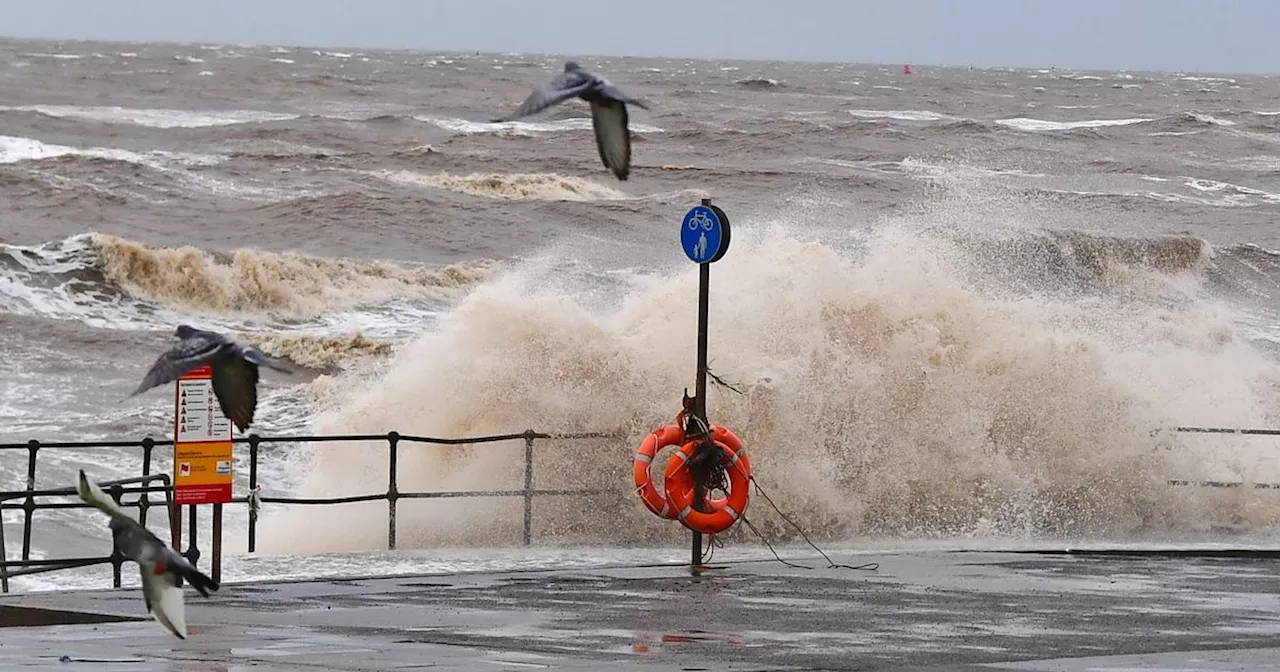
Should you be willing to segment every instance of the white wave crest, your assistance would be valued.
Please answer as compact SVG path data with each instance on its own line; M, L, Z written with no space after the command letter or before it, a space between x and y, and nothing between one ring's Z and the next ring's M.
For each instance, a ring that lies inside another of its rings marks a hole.
M313 189L280 187L272 181L255 178L239 180L213 176L207 172L186 170L191 167L216 165L225 161L227 156L155 150L140 152L116 148L91 147L83 148L51 144L29 138L0 135L0 164L43 160L68 156L79 156L124 162L142 166L167 175L177 180L183 188L198 193L237 198L260 203L278 202L295 198L322 195ZM75 179L59 175L43 174L40 178L60 185L88 186ZM42 171L31 171L36 175Z
M847 112L854 117L872 119L890 119L904 121L953 121L960 120L960 117L934 112L918 110L878 110L852 109Z
M29 111L56 118L65 118L104 123L134 125L161 129L178 128L197 128L291 120L299 115L256 110L212 110L208 111L155 108L131 108L116 106L25 105L21 106L0 106L0 111Z
M1129 125L1148 122L1153 120L1149 118L1099 119L1064 122L1021 117L1019 118L994 120L994 123L1018 130L1032 132L1057 131Z
M50 144L30 138L0 135L0 163L15 163L23 161L40 160L72 155L128 162L162 170L175 163L193 166L207 166L222 162L226 158L218 155L183 153L154 150L142 153L122 149L94 147L90 148L79 148L62 145Z
M414 115L413 119L456 133L469 134L493 133L498 135L519 136L531 136L538 133L546 133L588 130L592 129L591 119L586 117L543 122L525 121L491 122L480 122L458 118L423 116ZM663 128L632 122L629 125L630 130L637 133L659 133L664 132Z
M1207 114L1197 113L1192 112L1188 115L1200 122L1226 127L1234 126L1237 124L1232 121L1218 118Z

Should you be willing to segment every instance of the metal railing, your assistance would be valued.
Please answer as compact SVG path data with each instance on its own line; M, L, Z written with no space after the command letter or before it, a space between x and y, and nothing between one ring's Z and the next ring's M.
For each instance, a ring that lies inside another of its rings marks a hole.
M261 504L328 505L384 501L388 504L387 548L397 548L397 505L400 500L467 497L523 497L522 544L530 545L532 534L532 505L534 497L601 494L610 491L602 489L538 489L534 487L534 448L536 440L620 439L620 433L576 433L548 434L529 430L519 433L450 439L407 435L391 432L384 434L262 437L255 434L233 439L233 443L249 445L248 495L232 498L231 503L248 505L247 547L250 554L256 551L258 512ZM145 525L149 508L163 505L169 515L171 543L176 550L181 544L181 506L174 504L172 482L168 473L152 474L154 449L174 446L173 440L157 440L147 437L137 441L45 442L33 440L25 443L0 444L0 451L28 451L25 489L0 492L0 550L6 549L3 512L16 509L23 513L21 558L10 560L6 551L0 559L0 591L8 593L10 577L110 563L113 569L113 586L121 586L121 568L126 559L114 548L109 556L32 560L31 555L32 514L39 510L91 508L81 501L41 501L51 497L76 497L75 488L35 489L38 457L41 451L55 449L142 448L142 476L103 482L104 489L124 508L137 508L139 521ZM386 492L327 498L282 497L261 494L259 474L261 444L385 441L389 450L388 479ZM524 440L524 480L522 489L402 492L398 485L398 450L402 442L441 445L463 445L491 443ZM1280 489L1280 483L1251 483L1224 481L1170 479L1168 485L1217 488ZM1205 427L1173 427L1166 431L1184 433L1280 436L1280 429L1248 429ZM222 504L213 504L213 578L220 580ZM181 553L195 564L201 555L196 539L197 507L188 505L190 531L187 550ZM163 500L150 499L152 493L162 493Z
M1256 482L1204 480L1168 479L1167 484L1173 486L1207 487L1212 488L1269 490L1280 489L1280 483L1264 482ZM1176 426L1167 430L1176 433L1203 434L1226 434L1242 436L1264 436L1275 437L1280 436L1280 429L1266 428L1237 428L1186 426Z
M247 550L252 553L256 551L258 514L261 504L326 505L386 501L388 506L387 546L394 551L397 541L397 507L399 500L468 497L523 497L522 544L532 543L532 506L534 497L601 494L609 491L600 488L544 489L534 488L534 449L536 440L618 439L622 435L606 433L543 433L530 430L518 433L459 438L440 438L393 433L381 434L263 437L253 434L233 439L234 444L248 444L248 494L232 498L230 503L248 506ZM105 482L102 487L122 508L137 508L139 521L145 525L148 509L162 504L169 514L171 545L178 550L181 539L181 505L174 504L172 481L167 473L152 474L155 448L173 447L174 441L146 438L134 441L44 442L33 440L23 443L0 444L0 451L27 451L26 485L22 490L0 492L0 551L5 551L4 511L22 511L22 547L19 559L10 560L6 551L0 559L0 592L8 593L10 577L110 563L113 567L113 587L121 586L121 566L126 560L114 546L110 556L32 560L31 555L32 518L35 511L92 507L80 501L42 501L52 497L76 497L75 487L40 489L35 488L38 458L43 450L63 449L142 448L142 476ZM263 444L384 441L388 449L387 488L384 492L325 498L262 495L259 477L260 448ZM515 440L524 441L523 488L511 489L403 492L398 485L399 444L465 445L494 443ZM212 543L213 547L212 576L219 581L222 552L221 527L222 504L213 504ZM197 506L189 505L189 546L182 554L194 564L200 557L196 534ZM150 493L163 493L163 500L151 500ZM131 502L125 495L137 495ZM148 485L156 480L164 485Z

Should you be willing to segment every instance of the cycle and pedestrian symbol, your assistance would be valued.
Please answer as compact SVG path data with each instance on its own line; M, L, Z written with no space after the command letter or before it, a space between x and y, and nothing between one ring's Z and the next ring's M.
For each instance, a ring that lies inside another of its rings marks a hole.
M729 240L728 220L719 209L712 206L699 205L686 212L681 229L681 244L689 259L700 264L718 261L727 249Z

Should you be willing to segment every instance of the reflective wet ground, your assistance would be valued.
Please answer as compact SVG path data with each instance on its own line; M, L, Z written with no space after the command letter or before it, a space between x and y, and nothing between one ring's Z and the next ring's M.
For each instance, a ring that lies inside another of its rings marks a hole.
M879 562L877 570L830 568L821 560L800 560L797 568L770 561L725 563L694 576L686 566L660 565L228 585L212 600L188 596L189 640L177 640L152 621L6 628L0 638L0 666L5 669L256 670L694 669L1091 670L1262 670L1280 666L1280 577L1274 560L1049 556L1011 553L908 553L834 557L837 563ZM116 615L142 615L142 600L136 589L7 595L0 606L21 605Z

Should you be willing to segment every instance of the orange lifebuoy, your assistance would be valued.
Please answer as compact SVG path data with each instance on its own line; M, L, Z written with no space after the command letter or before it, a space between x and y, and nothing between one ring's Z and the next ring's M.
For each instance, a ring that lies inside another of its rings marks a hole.
M749 500L750 461L740 439L725 427L713 426L711 430L711 439L725 452L721 464L725 467L729 480L729 492L722 505L706 513L692 508L694 480L688 462L694 455L702 440L696 439L685 443L668 463L665 473L665 484L666 504L676 512L674 517L690 529L708 534L715 534L730 528L745 511Z
M641 443L634 457L633 470L634 481L637 493L644 504L652 513L664 518L673 518L674 514L671 510L666 498L654 487L650 473L650 466L658 451L668 446L683 444L685 437L684 428L678 425L668 425L649 433Z
M682 445L686 438L682 422L683 412L677 418L676 424L662 427L648 434L642 442L635 455L633 465L633 475L636 491L644 505L653 513L663 518L672 519L676 517L676 509L672 508L663 493L658 492L652 481L650 467L658 451L668 446ZM711 498L709 495L705 501L707 506L714 510L719 510L727 504L727 498ZM688 500L692 500L692 483L690 479L689 490L685 495Z

